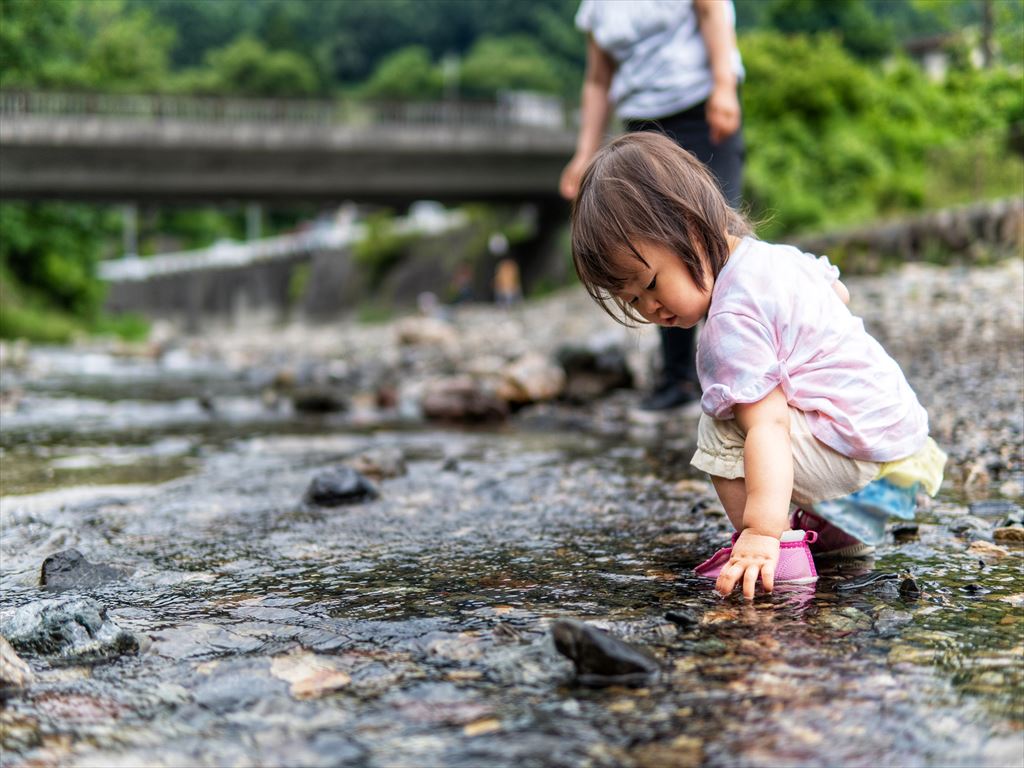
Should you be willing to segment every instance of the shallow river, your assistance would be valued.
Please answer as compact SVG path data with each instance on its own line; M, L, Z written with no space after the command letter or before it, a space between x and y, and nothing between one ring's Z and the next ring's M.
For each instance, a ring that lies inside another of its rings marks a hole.
M52 351L44 375L22 386L21 403L2 414L2 615L52 595L38 587L41 560L55 551L76 548L91 561L125 569L126 577L83 592L106 608L109 618L142 640L139 651L92 664L26 654L38 678L2 708L3 765L233 765L503 766L1020 765L1024 759L1024 589L1021 554L969 548L1020 507L996 492L968 501L947 492L868 560L826 567L817 586L785 589L751 603L717 597L689 569L727 540L727 523L708 485L688 470L690 427L569 431L558 418L515 420L503 429L458 432L384 421L370 427L346 417L303 418L264 407L250 382L212 366L165 371L151 363ZM645 687L583 688L549 639L549 623L560 617L580 618L651 651L662 663L663 675ZM315 472L384 447L402 452L408 472L378 481L379 500L324 509L302 502ZM914 575L921 595L900 595L898 580L852 581L868 573ZM697 623L684 627L664 619L666 611L690 612ZM217 407L202 407L199 391Z

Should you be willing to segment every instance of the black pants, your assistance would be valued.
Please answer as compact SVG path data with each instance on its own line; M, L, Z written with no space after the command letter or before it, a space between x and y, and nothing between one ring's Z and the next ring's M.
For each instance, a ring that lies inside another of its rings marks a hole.
M741 197L742 175L745 151L741 129L719 144L712 144L705 115L705 101L684 111L656 120L628 120L625 127L630 131L657 131L663 133L692 154L712 171L718 181L727 200L732 207L738 207ZM695 330L691 329L660 327L660 332L663 367L663 384L683 382L698 384L695 359Z

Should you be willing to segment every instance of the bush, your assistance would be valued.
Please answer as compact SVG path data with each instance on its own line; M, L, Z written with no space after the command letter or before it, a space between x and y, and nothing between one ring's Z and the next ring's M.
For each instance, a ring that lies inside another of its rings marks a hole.
M1021 117L1021 74L1003 70L954 72L944 85L929 82L915 65L896 59L884 69L855 59L834 36L784 36L774 31L747 34L739 41L748 75L743 93L748 160L744 193L753 218L767 220L759 232L767 238L797 231L848 225L898 212L959 202L970 197L1020 193L1021 159L1005 158L1001 169L991 161L993 147L1007 146L1010 125ZM966 174L974 178L983 170L983 182L965 190L955 185Z

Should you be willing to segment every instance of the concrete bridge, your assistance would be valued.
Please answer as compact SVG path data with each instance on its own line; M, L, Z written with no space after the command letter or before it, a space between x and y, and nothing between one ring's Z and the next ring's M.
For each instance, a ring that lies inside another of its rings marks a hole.
M0 198L135 202L304 201L354 200L398 205L418 199L554 202L559 174L575 147L573 120L559 102L525 94L492 104L450 102L387 104L324 101L256 100L154 96L1 92L0 97Z

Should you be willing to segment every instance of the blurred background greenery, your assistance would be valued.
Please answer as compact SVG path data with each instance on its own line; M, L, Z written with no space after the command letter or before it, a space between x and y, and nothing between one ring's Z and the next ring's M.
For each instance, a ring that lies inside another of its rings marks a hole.
M736 0L740 48L748 71L742 99L749 157L743 197L763 236L771 238L862 223L890 215L1021 193L1024 110L1024 2L1013 0ZM530 90L577 100L583 70L585 41L572 24L578 0L99 0L0 0L0 88L8 89L372 100L493 99L504 90ZM77 329L133 335L145 330L138 321L103 317L103 290L95 269L99 259L120 255L120 218L111 206L5 201L0 208L0 336L64 341ZM169 238L180 248L200 247L245 230L240 208L149 209L140 224L140 252L153 253ZM267 233L288 229L317 210L299 207L267 214ZM939 52L944 71L925 71L921 51Z

